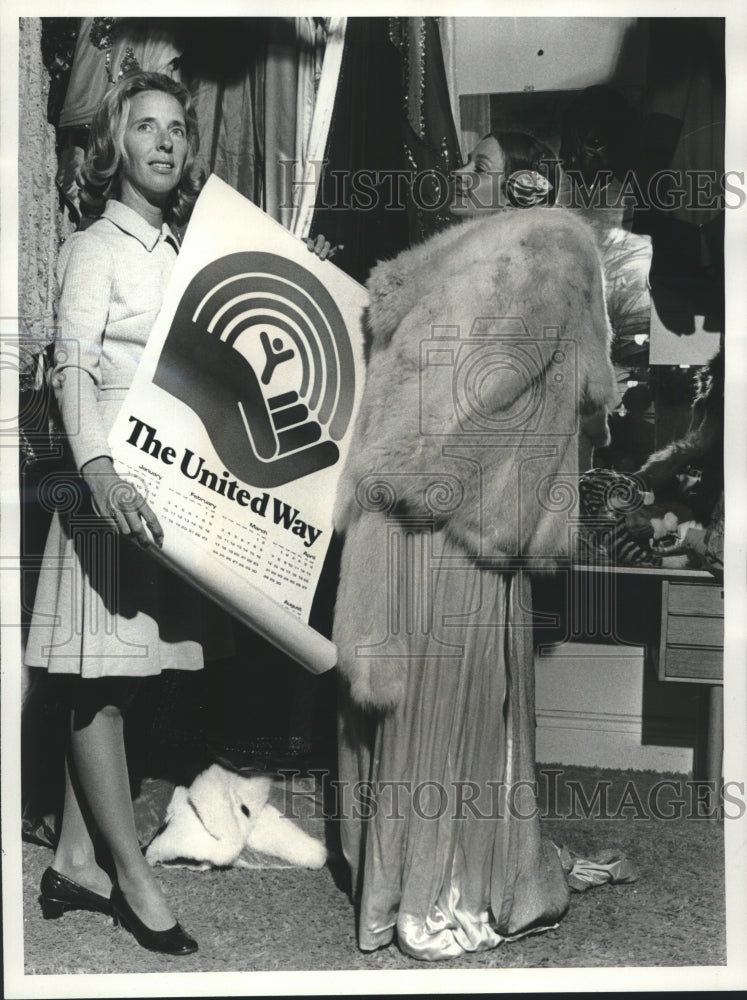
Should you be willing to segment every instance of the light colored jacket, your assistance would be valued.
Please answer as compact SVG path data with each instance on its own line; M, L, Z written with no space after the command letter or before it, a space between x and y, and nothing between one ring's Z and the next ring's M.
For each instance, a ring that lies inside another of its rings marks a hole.
M372 340L366 387L347 464L337 493L336 524L341 530L366 507L365 492L373 486L372 474L389 484L395 509L435 518L471 556L495 559L521 557L523 564L547 569L571 553L571 526L577 515L578 448L582 425L598 445L606 440L606 415L616 402L615 377L609 357L611 333L606 311L601 264L590 227L567 211L539 209L507 211L456 227L376 267L368 283L370 302L368 322Z
M109 200L101 217L81 232L75 233L64 243L57 266L60 289L52 384L77 469L95 457L110 454L107 436L133 378L161 305L166 286L176 259L177 240L166 224L159 231L147 223L137 212L117 201Z

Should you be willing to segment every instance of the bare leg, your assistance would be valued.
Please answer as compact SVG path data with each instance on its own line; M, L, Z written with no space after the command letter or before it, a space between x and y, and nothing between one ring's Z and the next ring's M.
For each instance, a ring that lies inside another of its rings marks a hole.
M125 749L122 710L116 705L105 703L93 713L89 712L76 716L71 735L72 754L76 773L95 822L111 854L120 887L130 905L143 922L153 930L165 930L173 926L175 921L150 867L142 855L135 827Z
M76 786L80 783L71 774L71 762L68 757L65 768L65 793L61 829L52 867L57 871L83 886L105 897L109 896L111 885L110 878L97 862L94 842L95 826L80 790Z

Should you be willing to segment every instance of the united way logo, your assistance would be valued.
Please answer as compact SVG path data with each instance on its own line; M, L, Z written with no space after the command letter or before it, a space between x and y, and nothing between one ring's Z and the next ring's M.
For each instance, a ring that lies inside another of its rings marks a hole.
M278 255L262 252L238 252L223 257L206 266L190 281L177 309L156 370L153 383L190 406L201 419L222 462L234 477L252 485L271 489L336 464L339 458L338 442L344 437L352 416L355 391L354 360L347 330L339 309L323 284L305 268Z

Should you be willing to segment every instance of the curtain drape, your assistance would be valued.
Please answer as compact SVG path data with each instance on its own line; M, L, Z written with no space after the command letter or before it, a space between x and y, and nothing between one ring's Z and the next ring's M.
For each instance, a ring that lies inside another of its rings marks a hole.
M325 19L323 26L316 25L317 35L321 30L325 35L323 59L316 78L312 104L308 101L309 87L305 87L304 122L306 127L302 134L297 134L297 162L296 177L300 183L292 198L293 206L290 228L294 234L302 238L308 234L311 228L321 167L327 142L340 76L347 18L338 17Z
M335 263L357 280L364 282L373 264L430 235L447 223L448 175L459 163L458 143L451 108L436 18L348 18L341 68L311 234L322 233L334 243L345 244Z
M642 137L642 160L638 179L645 185L659 172L655 191L665 206L668 197L674 207L637 211L634 228L653 237L653 259L650 278L656 316L652 328L652 350L660 335L663 339L661 357L677 357L676 349L670 355L665 345L671 330L678 336L694 334L701 322L706 332L715 333L724 331L724 249L725 213L720 198L723 194L726 84L725 71L725 20L717 17L687 19L653 18L648 25L649 43ZM699 192L694 189L693 179L710 173L714 180ZM712 336L710 350L718 348L718 337ZM678 192L691 188L684 200ZM668 190L666 170L670 172Z
M452 115L461 144L461 119L459 103L459 89L456 66L456 21L455 17L443 17L438 19L438 23L444 67ZM468 151L462 145L461 152L463 158Z
M327 30L326 18L290 17L286 18L207 19L184 30L183 74L195 101L200 129L201 155L206 172L212 172L262 208L266 213L291 230L294 220L294 183L303 177L315 113L317 92L323 72Z
M460 163L459 144L450 99L437 18L389 18L389 36L400 57L401 114L400 123L405 160L412 172L413 181L408 200L408 225L410 242L417 242L435 233L449 223L449 175Z
M291 192L289 186L297 156L298 129L303 130L303 114L299 117L299 103L303 103L309 81L308 76L313 57L309 49L310 39L298 36L296 19L305 26L306 18L282 18L273 25L267 47L265 71L265 85L263 98L265 118L264 144L265 188L263 207L268 214L288 228L292 212Z
M262 145L264 123L263 92L266 42L262 19L235 19L225 20L201 19L182 28L184 40L183 78L192 95L197 113L200 139L200 158L206 173L212 172L256 204L262 205L264 163Z
M293 181L303 176L316 99L317 86L322 70L325 45L324 25L317 18L297 17L275 20L266 55L264 104L265 126L265 186L264 210L287 228L291 228L293 213Z

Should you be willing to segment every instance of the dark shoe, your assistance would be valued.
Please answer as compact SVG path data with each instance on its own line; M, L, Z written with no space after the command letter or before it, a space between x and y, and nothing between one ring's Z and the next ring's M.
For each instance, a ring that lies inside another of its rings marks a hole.
M197 942L184 930L178 922L171 928L161 931L152 930L140 920L126 900L119 886L115 883L112 888L111 905L115 925L119 923L131 932L141 946L149 950L178 956L194 953L198 948Z
M39 900L45 920L60 918L65 911L80 910L99 912L109 915L112 911L110 899L84 887L56 871L49 866L42 875Z

